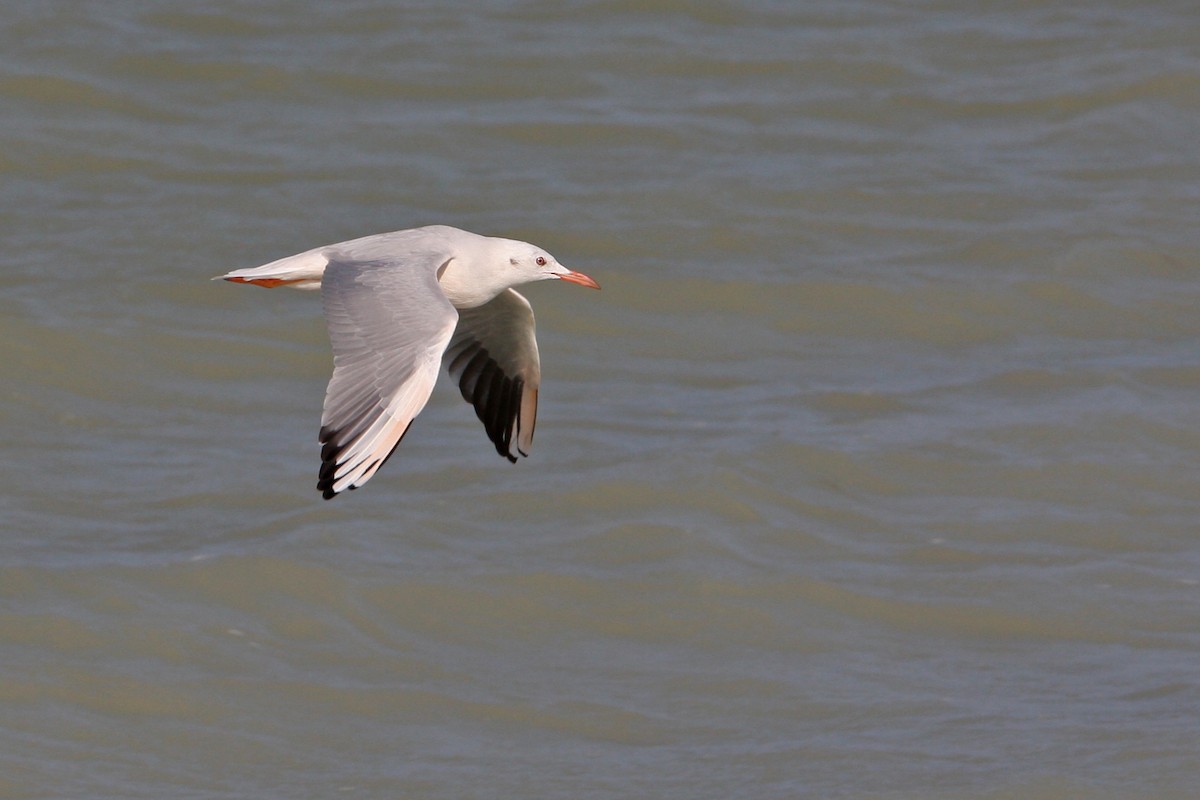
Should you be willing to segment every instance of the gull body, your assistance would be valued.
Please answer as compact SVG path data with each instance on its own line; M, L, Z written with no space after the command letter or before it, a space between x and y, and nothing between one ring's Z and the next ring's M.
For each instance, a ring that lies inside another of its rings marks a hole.
M255 268L235 270L217 278L271 288L320 289L334 357L334 371L327 388L319 438L322 446L318 488L326 499L365 484L388 459L431 394L440 365L444 363L468 403L472 404L497 452L513 462L530 452L536 416L540 369L532 308L512 287L537 280L557 279L599 289L594 279L560 265L549 253L531 244L515 240L483 236L447 226L430 226L374 235L308 250Z

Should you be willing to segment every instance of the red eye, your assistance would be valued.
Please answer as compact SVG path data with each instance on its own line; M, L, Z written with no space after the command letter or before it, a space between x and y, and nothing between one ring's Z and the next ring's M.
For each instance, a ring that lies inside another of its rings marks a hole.
M547 262L545 258L541 256L539 256L535 259L535 263L539 266L545 266Z

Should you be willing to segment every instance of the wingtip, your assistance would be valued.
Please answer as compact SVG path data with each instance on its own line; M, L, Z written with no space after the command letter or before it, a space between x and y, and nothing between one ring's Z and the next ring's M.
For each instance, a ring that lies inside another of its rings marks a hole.
M332 472L326 477L324 466L316 486L316 489L321 492L324 500L329 500L341 494L342 492L334 488L334 482ZM351 490L357 487L352 486L347 488Z

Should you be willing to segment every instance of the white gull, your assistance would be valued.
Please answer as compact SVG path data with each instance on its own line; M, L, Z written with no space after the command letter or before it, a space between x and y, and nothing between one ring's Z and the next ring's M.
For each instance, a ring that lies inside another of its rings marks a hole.
M440 363L445 363L466 401L471 403L498 452L513 462L530 452L536 415L540 368L533 313L528 301L511 287L538 280L559 279L599 289L594 279L560 265L548 252L526 242L483 236L447 226L431 226L375 235L321 247L253 268L232 271L216 278L267 287L320 288L334 356L334 370L326 391L320 433L322 463L317 486L326 500L365 484L388 459L432 393Z

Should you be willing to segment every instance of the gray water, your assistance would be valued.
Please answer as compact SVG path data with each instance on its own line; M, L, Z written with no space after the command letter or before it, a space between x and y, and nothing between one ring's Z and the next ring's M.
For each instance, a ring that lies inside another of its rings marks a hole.
M1200 13L1193 2L789 2L189 3L8 3L0 30L0 424L0 796L95 798L1184 798L1200 786L1200 239ZM535 242L604 285L600 293L562 284L532 286L545 376L533 455L512 467L497 457L470 409L444 381L393 459L364 489L324 503L316 491L317 430L330 357L317 295L210 282L212 275L361 235L435 222Z

